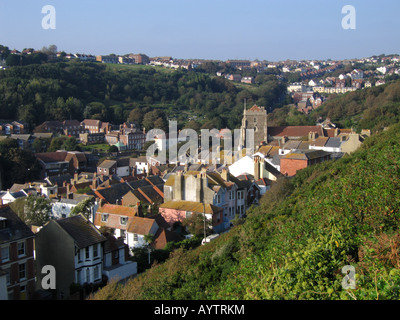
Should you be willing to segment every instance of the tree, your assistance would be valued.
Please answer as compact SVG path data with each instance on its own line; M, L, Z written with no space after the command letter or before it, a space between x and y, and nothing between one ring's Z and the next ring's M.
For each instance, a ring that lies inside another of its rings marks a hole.
M1 142L0 143L0 160L2 164L3 168L2 176L3 180L2 183L4 188L9 188L15 183L24 183L27 181L32 181L39 178L40 167L35 157L32 152L20 149L16 140L9 138Z
M86 218L89 220L91 219L92 215L92 210L95 203L95 198L94 200L93 196L82 201L76 206L72 209L70 214L71 216L75 216L79 214L81 214Z
M154 110L145 114L143 118L143 122L142 124L146 129L146 131L148 131L155 128L167 131L168 127L166 116L164 112L165 111L158 110Z
M22 56L14 54L9 54L6 60L7 67L8 66L18 66L22 65Z
M128 117L128 121L136 123L141 124L143 120L143 114L142 110L138 108L135 108L131 110Z
M47 55L48 56L53 58L56 57L57 52L58 50L57 51L57 46L55 45L50 45L47 47L44 46L41 50L41 52Z
M149 247L153 242L155 240L155 236L152 234L147 234L145 235L144 236L144 240Z
M203 236L204 238L204 233L206 233L206 236L211 234L212 232L212 228L211 230L212 225L210 220L205 217L202 213L196 213L194 214L193 214L189 217L183 220L182 225L187 228L189 232L195 236Z
M52 139L49 147L48 152L54 152L59 150L63 148L62 147L64 143L64 139L61 137L57 137Z
M78 144L75 137L69 137L67 138L66 138L64 143L63 143L61 148L64 150L69 151L76 151L78 147Z
M110 145L108 150L110 153L114 153L120 151L117 149L119 148L114 145Z
M50 220L50 216L52 205L51 207L51 202L49 199L39 196L29 195L26 199L23 217L20 218L28 225L42 226Z
M38 139L35 139L32 145L33 150L37 153L45 152L46 148L44 146L44 141L40 138L36 138Z

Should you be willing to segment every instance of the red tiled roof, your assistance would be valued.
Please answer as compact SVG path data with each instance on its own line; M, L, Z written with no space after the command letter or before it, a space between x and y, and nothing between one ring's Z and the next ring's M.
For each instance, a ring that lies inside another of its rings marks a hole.
M298 137L309 136L307 135L311 132L317 132L319 136L323 136L323 130L321 126L280 126L278 127L268 127L268 134L271 136L277 136Z
M263 111L261 108L256 105L253 106L253 107L248 110L248 111L261 112Z
M101 121L100 120L86 119L82 121L83 124L89 126L100 126Z
M133 217L131 222L129 223L128 232L137 234L141 235L145 235L149 234L151 229L154 224L157 224L155 220L153 219L144 218L140 217Z
M137 209L133 207L129 207L117 205L106 204L102 206L104 207L99 208L97 212L100 213L106 213L124 216L135 216L137 212Z
M68 153L66 152L49 152L47 153L37 153L36 156L38 159L43 161L44 162L56 162L65 161L66 157Z

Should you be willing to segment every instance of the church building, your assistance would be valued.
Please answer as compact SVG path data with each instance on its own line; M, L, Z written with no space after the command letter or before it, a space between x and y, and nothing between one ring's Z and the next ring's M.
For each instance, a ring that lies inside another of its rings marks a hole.
M268 141L267 113L266 108L255 105L247 111L245 104L241 128L242 145L244 146L246 141L246 134L247 134L246 130L254 130L254 145L256 148L263 142L267 143Z

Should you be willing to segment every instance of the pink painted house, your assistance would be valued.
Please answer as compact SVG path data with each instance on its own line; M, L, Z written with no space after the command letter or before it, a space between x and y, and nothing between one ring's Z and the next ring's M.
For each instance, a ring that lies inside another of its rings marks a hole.
M171 200L173 201L168 201L160 205L159 212L170 226L172 227L175 222L181 222L185 219L190 217L193 214L201 214L205 213L205 215L208 220L212 220L212 226L215 232L219 232L223 231L223 208L208 204L203 205L203 203L197 202L188 201L180 200Z

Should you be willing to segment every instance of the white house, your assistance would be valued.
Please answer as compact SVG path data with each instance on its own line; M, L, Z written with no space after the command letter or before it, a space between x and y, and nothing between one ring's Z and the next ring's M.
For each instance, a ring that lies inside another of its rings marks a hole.
M377 71L383 74L386 74L387 72L387 68L384 66L376 68Z
M127 256L126 246L121 238L118 239L111 235L105 235L107 240L104 244L103 269L103 273L109 280L118 280L125 279L133 275L137 274L137 262L126 260Z
M277 175L276 175L279 170L275 170L267 160L268 160L264 155L258 152L251 157L247 156L243 157L228 167L230 172L233 176L237 177L241 175L248 174L253 175L255 180L258 180L262 178L266 178L273 181L277 181Z
M129 226L127 230L126 242L130 248L138 248L145 247L147 244L145 240L145 236L150 234L155 236L159 228L158 224L157 224L156 220L152 219L145 218L139 217L133 217L132 221Z
M53 219L60 219L70 217L71 212L76 206L90 197L85 195L80 195L82 196L76 196L76 198L74 199L68 199L64 198L58 199L54 199L50 202L52 207L51 214ZM91 207L91 216L89 220L93 223L94 216L98 207L99 207L99 203L96 201Z
M27 197L28 195L28 194L25 190L21 190L16 192L10 192L10 190L8 190L5 192L0 193L0 204L7 204L13 202L19 198Z

